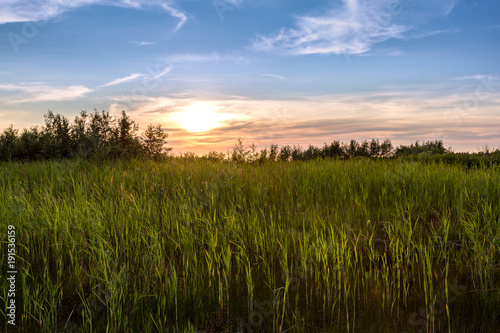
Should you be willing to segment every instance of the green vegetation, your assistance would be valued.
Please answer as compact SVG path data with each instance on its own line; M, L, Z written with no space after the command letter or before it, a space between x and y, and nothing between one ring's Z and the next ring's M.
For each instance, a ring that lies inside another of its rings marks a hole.
M118 119L98 111L89 114L82 112L71 124L65 117L48 112L44 126L19 131L10 126L0 136L0 211L2 251L1 261L0 328L15 332L7 323L7 225L16 227L17 261L17 331L51 332L395 332L500 332L500 149L475 154L453 153L437 140L393 148L391 140L341 143L337 140L322 147L272 146L262 150L239 139L230 154L211 152L203 156L188 154L172 158L166 145L167 134L158 126L149 125L139 137L137 124L123 112Z
M45 121L44 126L25 129L21 133L11 125L0 136L0 161L8 161L17 160L26 161L69 158L94 158L99 160L113 158L125 158L145 156L156 157L171 150L165 147L168 134L162 131L160 125L149 125L141 136L137 136L138 125L123 112L119 118L113 117L107 112L94 110L94 113L81 112L80 116L75 117L74 123L70 123L66 117L50 111L44 115Z
M278 147L271 147L264 158L254 150L242 147L229 162L214 152L202 158L138 159L65 159L57 161L7 162L0 164L0 232L2 243L1 267L0 326L6 328L6 270L5 239L9 223L16 227L18 256L17 328L19 332L196 332L423 332L499 332L500 325L500 169L494 162L487 168L446 162L427 153L390 159L373 158L327 159L287 162ZM242 157L252 159L254 163L242 163Z
M45 126L25 129L21 133L11 125L0 136L0 161L25 161L70 158L91 158L99 160L118 158L127 158L148 157L158 159L165 157L173 149L166 147L168 134L163 131L160 125L148 125L142 136L137 135L138 125L123 112L119 118L110 116L108 112L94 110L93 114L82 111L71 124L66 117L49 111L45 116ZM500 164L500 149L492 150L487 148L482 152L473 154L463 153L454 153L444 147L443 141L438 140L399 146L395 149L389 139L383 141L375 140L358 142L352 139L348 144L334 141L321 147L309 146L306 150L299 146L282 146L272 145L259 151L255 144L245 147L243 139L239 138L231 153L227 155L223 153L212 151L202 157L212 161L220 161L227 159L239 162L290 161L305 161L321 159L348 159L360 157L368 157L374 159L384 159L403 158L427 162L444 162L450 164L459 163L468 167L487 167ZM195 154L187 153L183 157L194 158Z

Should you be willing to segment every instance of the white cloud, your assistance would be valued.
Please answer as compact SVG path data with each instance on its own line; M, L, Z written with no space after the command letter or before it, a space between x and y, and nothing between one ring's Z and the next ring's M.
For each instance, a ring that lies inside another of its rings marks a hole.
M157 74L155 73L149 73L151 77L152 74L156 74L148 79L147 81L152 81L157 79L165 75L171 71L172 71L174 67L171 65L169 66L168 66L162 71Z
M173 0L80 0L3 0L0 6L0 24L19 22L27 22L42 21L52 19L65 12L89 5L104 5L131 8L141 9L149 7L159 7L180 21L174 30L177 31L186 22L187 18L186 14L174 6Z
M247 58L240 56L225 55L221 55L217 53L203 54L195 54L188 53L184 54L179 54L167 56L164 60L168 63L174 64L179 63L196 63L219 62L223 61L228 62L232 62L238 64L248 64L249 60Z
M392 38L405 38L405 33L415 29L418 24L427 21L429 17L438 15L446 16L453 8L457 0L446 0L439 2L435 0L423 0L426 4L430 4L427 9L419 4L414 8L397 0L342 0L342 7L329 9L320 14L300 16L296 17L296 28L282 28L279 33L273 36L260 36L252 43L255 49L266 51L275 51L298 55L307 54L361 54L370 50L375 44L380 43Z
M275 79L284 80L286 79L282 76L274 74L263 74L259 76L264 77L273 78Z
M179 19L179 21L174 31L175 32L179 30L184 24L187 20L187 17L185 13L180 10L175 8L171 3L166 3L168 4L161 4L161 7L171 14L170 15L178 19Z
M493 75L475 74L477 75L466 76L454 78L452 80L460 81L465 80L476 80L480 81L485 80L489 81L498 80L498 77L492 76Z
M112 86L128 82L141 78L145 77L145 75L144 74L134 73L136 74L132 74L126 77L116 79L99 86L96 88L100 88Z
M445 29L443 30L428 31L417 33L411 36L411 38L416 39L426 38L427 37L439 34L448 33L458 33L462 31L459 29Z
M36 82L34 83L8 84L0 84L0 91L5 91L18 92L18 94L9 96L8 99L4 99L6 104L25 103L48 101L65 101L78 99L83 97L88 93L93 91L89 88L81 85L65 86L53 86L44 82Z
M132 44L138 46L148 46L156 44L156 42L148 41L131 41Z

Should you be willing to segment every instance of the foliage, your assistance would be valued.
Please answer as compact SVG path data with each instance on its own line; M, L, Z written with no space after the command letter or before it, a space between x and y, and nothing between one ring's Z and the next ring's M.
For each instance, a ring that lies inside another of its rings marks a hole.
M415 144L411 144L410 146L404 146L402 145L397 148L394 154L399 157L402 156L413 155L417 155L421 153L426 153L430 155L443 154L449 153L449 150L445 149L442 140L428 141L420 145L418 139Z
M237 332L498 332L500 239L500 173L498 167L465 169L460 166L426 162L414 155L407 159L318 159L298 162L276 161L264 164L177 158L165 164L151 159L114 159L102 163L89 158L28 163L6 162L0 164L0 221L0 234L6 235L8 223L16 228L17 307L16 324L25 332L185 332L227 330ZM0 290L9 290L8 279L0 279ZM6 310L0 312L0 325L5 328ZM1 272L7 272L7 259L2 255ZM1 309L6 309L7 297L3 296ZM441 155L420 155L435 159Z
M157 157L170 151L166 146L168 134L163 132L160 126L149 126L143 134L143 139L137 135L138 125L123 111L120 117L114 117L105 111L99 112L95 110L91 114L83 110L72 123L63 115L55 114L51 111L44 115L45 123L41 128L35 127L24 129L20 135L18 130L14 129L12 125L0 135L0 161L13 160L35 160L50 159L73 158L77 157L101 159L113 158L147 156Z
M145 152L147 156L154 158L159 158L163 156L168 152L169 152L173 149L165 147L166 143L167 143L168 133L163 131L160 124L155 125L149 125L144 132L143 137L143 147Z

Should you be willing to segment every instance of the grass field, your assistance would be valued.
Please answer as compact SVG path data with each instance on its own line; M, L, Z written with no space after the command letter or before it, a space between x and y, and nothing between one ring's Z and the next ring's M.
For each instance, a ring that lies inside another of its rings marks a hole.
M7 225L13 225L16 231L17 261L16 300L17 304L16 328L18 332L445 332L500 332L500 171L498 167L467 170L459 166L388 160L353 159L346 161L269 162L258 165L175 158L164 162L133 160L97 162L79 160L0 164L1 278L0 320L1 330L17 331L7 326Z

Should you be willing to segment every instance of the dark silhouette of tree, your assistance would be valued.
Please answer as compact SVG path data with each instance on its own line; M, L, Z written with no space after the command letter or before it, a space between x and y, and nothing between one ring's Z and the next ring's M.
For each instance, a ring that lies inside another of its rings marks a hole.
M279 153L279 159L282 161L287 161L291 159L292 153L293 150L291 146L287 145L286 146L282 146Z
M16 159L18 154L18 130L14 129L11 124L0 136L0 156L2 160L7 160Z
M0 136L0 160L26 160L72 158L77 157L87 158L92 157L97 159L148 156L157 157L168 152L173 148L166 148L168 134L164 132L159 125L155 126L149 125L142 138L137 135L138 126L125 112L121 112L121 117L117 118L112 116L106 111L99 112L95 110L91 114L83 110L71 124L64 115L56 114L49 110L44 116L45 123L41 128L35 127L24 129L20 136L18 130L11 125Z
M441 140L429 141L422 143L424 144L419 144L418 139L415 143L408 146L400 145L397 149L396 147L395 155L399 157L400 156L416 155L424 153L431 155L442 154L446 154L450 152L445 148L443 143Z
M270 147L269 156L269 160L276 161L277 157L278 157L279 149L278 145L271 145Z
M148 125L147 129L143 132L143 148L147 156L158 158L171 151L173 149L166 147L167 142L168 134L161 129L161 125L160 124L156 125Z

